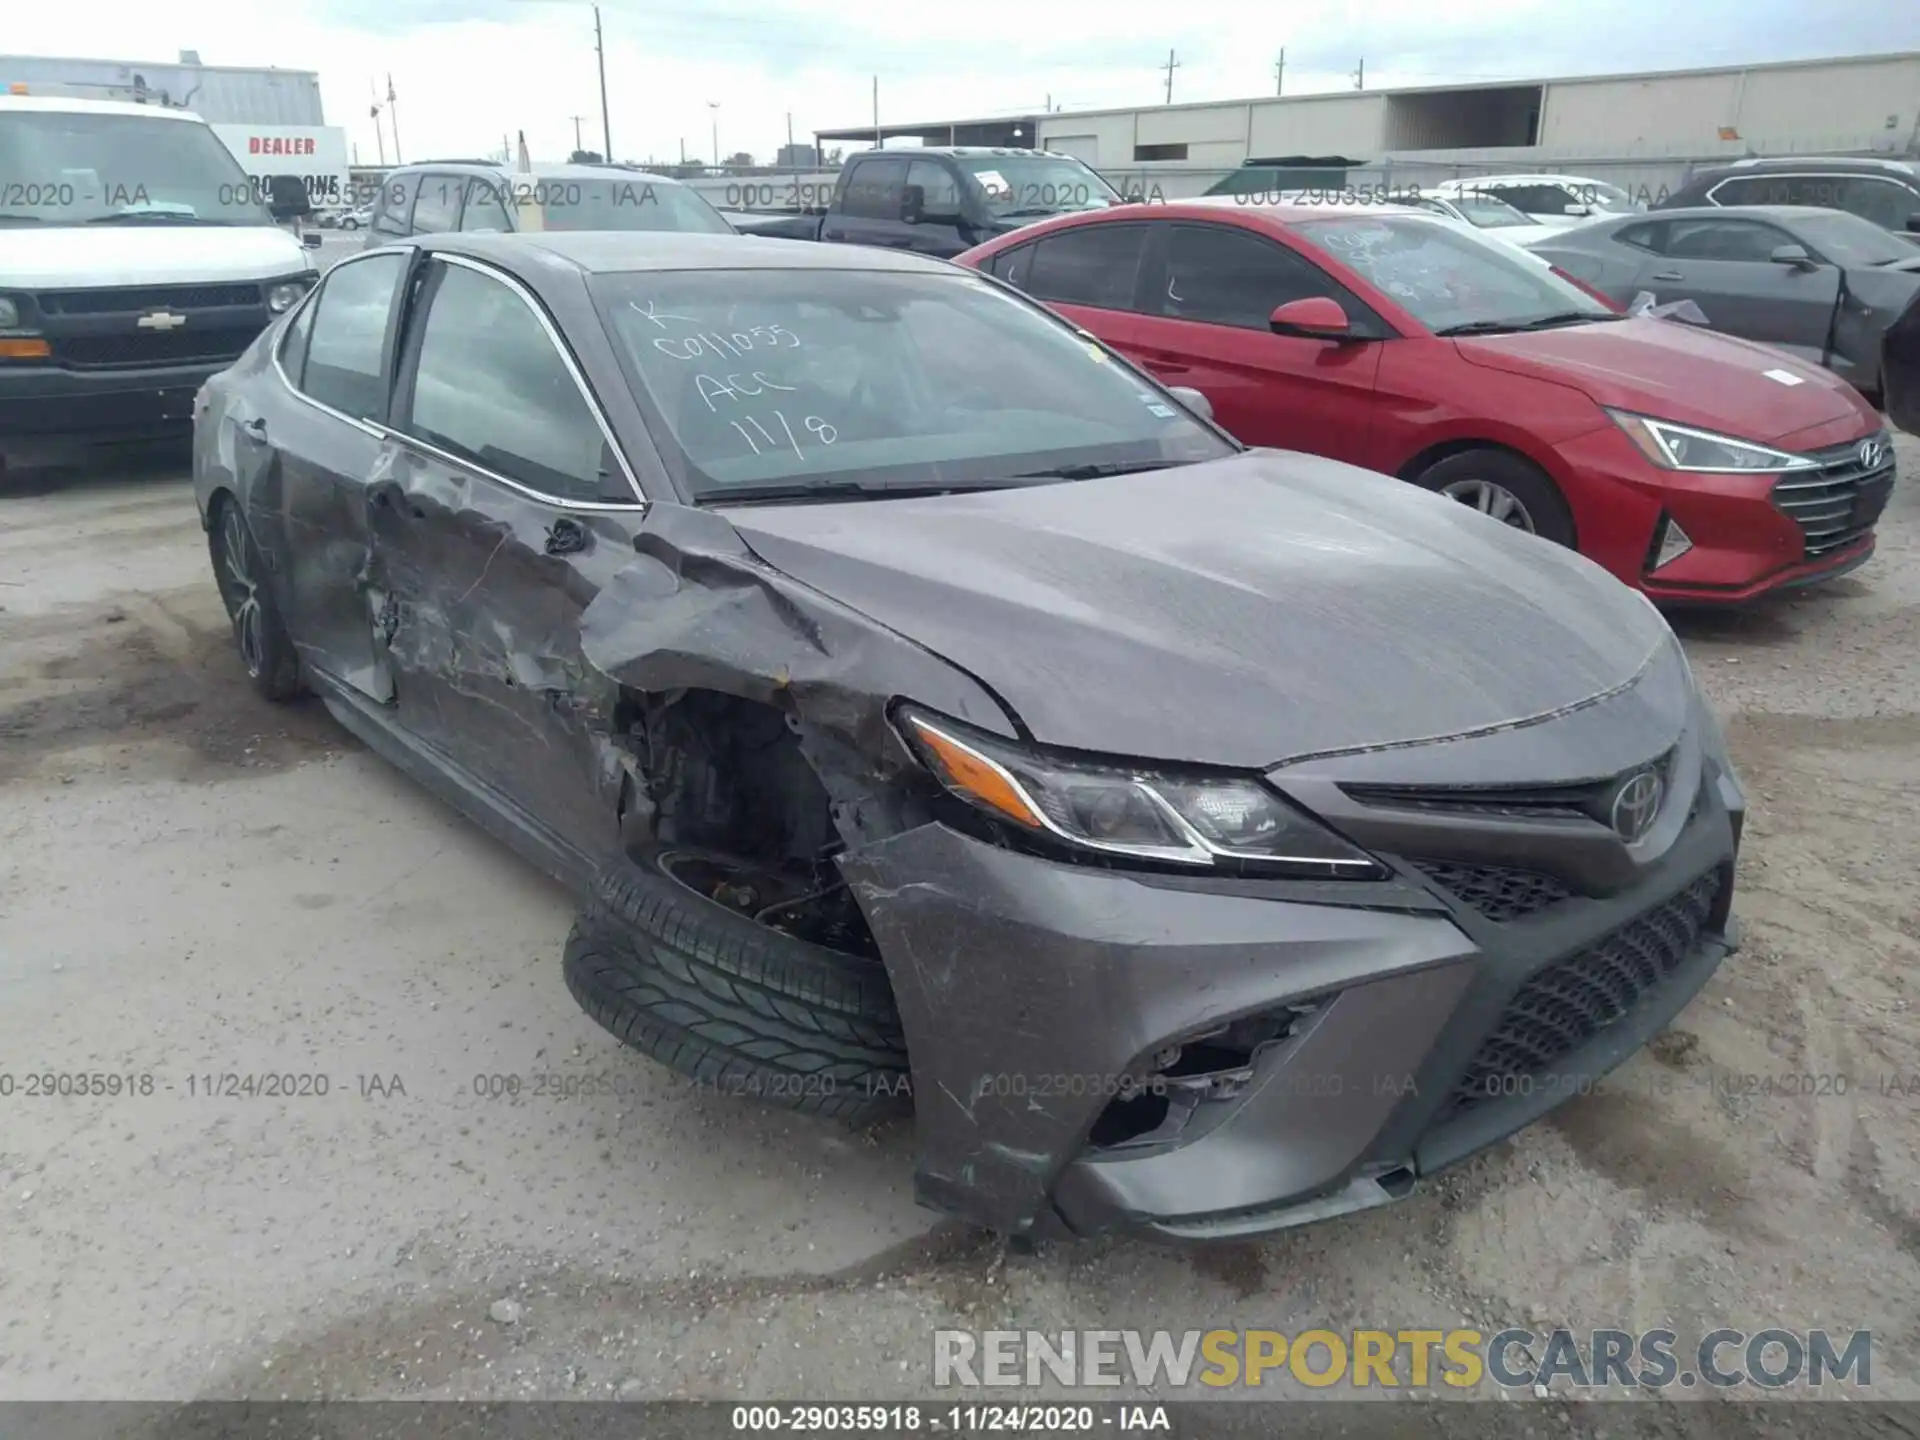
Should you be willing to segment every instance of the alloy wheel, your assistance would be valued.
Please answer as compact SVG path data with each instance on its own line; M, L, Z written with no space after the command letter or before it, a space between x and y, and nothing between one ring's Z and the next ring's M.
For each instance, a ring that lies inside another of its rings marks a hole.
M237 646L249 676L257 679L263 672L265 664L265 632L257 581L253 573L254 552L250 536L238 503L230 501L223 506L220 536L220 587L234 627Z
M1514 528L1536 534L1535 522L1524 504L1513 492L1491 481L1467 479L1451 483L1443 487L1440 493Z

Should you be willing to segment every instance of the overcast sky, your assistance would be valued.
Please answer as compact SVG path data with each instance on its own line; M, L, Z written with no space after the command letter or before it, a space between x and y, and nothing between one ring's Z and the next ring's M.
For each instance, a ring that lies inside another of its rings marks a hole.
M1286 48L1286 94L1347 89L1363 56L1367 88L1920 50L1920 4L1913 0L1617 0L1592 8L1553 0L1376 0L1357 6L1338 0L1194 0L1152 5L1115 0L971 0L949 7L884 0L685 0L602 0L614 154L623 159L711 158L715 120L721 149L770 159L791 118L794 134L870 123L876 73L882 122L897 123L1036 111L1049 99L1066 109L1159 104L1168 49L1176 50L1175 102L1273 94L1275 59ZM270 65L319 71L329 123L344 126L363 163L376 159L368 84L392 74L404 155L488 153L523 128L536 159L561 159L572 148L576 113L589 149L601 148L592 5L574 0L76 0L60 5L1 0L0 46L8 52L164 62L193 47L207 64Z

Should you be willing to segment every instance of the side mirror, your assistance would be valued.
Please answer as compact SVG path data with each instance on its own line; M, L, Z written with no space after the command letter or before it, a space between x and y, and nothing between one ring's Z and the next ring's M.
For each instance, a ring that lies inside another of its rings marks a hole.
M268 203L269 213L275 221L306 217L314 212L305 184L297 175L275 175L268 179Z
M1774 263L1790 266L1797 269L1809 269L1814 268L1810 255L1803 246L1796 244L1780 245L1770 252L1769 259Z
M903 197L901 211L901 219L907 224L918 224L923 220L925 207L925 190L923 186L909 184L903 187Z
M1563 206L1563 213L1569 216L1586 217L1592 215L1592 207L1585 204L1574 203Z
M1213 418L1213 410L1209 400L1201 391L1187 387L1169 387L1169 393L1191 412L1210 422Z
M1270 316L1269 327L1275 335L1322 339L1342 339L1351 337L1352 324L1349 316L1338 302L1328 297L1316 296L1285 303L1275 309Z
M306 249L320 249L323 244L323 237L317 232L307 232L302 237L302 243Z

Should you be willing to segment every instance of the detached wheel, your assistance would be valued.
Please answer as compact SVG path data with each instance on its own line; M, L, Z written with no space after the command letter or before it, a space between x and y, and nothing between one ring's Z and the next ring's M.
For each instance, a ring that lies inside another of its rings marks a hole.
M797 938L714 896L728 893L726 862L694 852L666 850L641 863L619 862L603 871L564 948L564 974L570 993L593 1020L639 1053L723 1093L864 1126L906 1110L907 1057L901 1025L881 961Z
M296 698L302 691L297 656L265 579L265 564L237 500L228 495L220 500L209 539L214 572L234 633L237 650L253 687L268 701L285 702Z
M1526 459L1505 450L1481 448L1460 452L1437 461L1412 478L1415 483L1467 505L1503 523L1570 548L1575 546L1574 526L1566 503L1552 479Z

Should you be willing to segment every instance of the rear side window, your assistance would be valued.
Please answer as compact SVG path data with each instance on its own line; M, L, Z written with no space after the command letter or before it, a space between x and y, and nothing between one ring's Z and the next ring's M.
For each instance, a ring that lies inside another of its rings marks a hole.
M1298 299L1322 296L1339 299L1352 315L1356 305L1321 269L1276 244L1235 227L1211 225L1177 225L1171 230L1167 262L1167 285L1161 311L1170 317L1268 331L1271 313L1278 306Z
M453 231L457 225L465 182L458 177L441 174L428 174L423 178L412 214L411 231L416 234L433 234Z
M421 337L407 430L422 439L550 496L577 501L601 501L612 495L630 504L635 499L612 465L605 438L588 403L550 336L528 303L502 281L464 266L448 265L441 269Z
M841 206L843 213L853 217L891 219L900 218L908 163L902 159L883 158L858 161L850 172Z
M986 268L990 274L1019 288L1025 289L1032 260L1036 247L1030 244L1011 248L990 259Z
M280 339L279 358L281 368L295 388L301 387L309 336L316 304L310 303L299 307Z
M404 236L411 233L410 226L415 194L418 190L421 176L415 172L389 180L380 187L379 196L370 226L372 232L393 236Z
M1045 238L1032 247L1033 257L1025 279L1003 276L1041 300L1111 309L1134 308L1139 271L1149 231L1146 225L1087 224Z
M396 286L407 258L397 253L338 262L326 276L314 310L300 390L309 397L355 419L383 420L387 395L384 361L385 336Z
M909 165L906 184L920 187L923 193L923 216L928 220L956 220L961 210L960 190L956 177L942 164L929 160L912 160Z
M464 232L508 232L513 229L500 187L487 179L475 179L469 184L460 221L460 229Z
M1666 225L1663 221L1629 226L1617 231L1614 238L1620 243L1655 253L1660 253L1664 247Z

